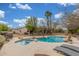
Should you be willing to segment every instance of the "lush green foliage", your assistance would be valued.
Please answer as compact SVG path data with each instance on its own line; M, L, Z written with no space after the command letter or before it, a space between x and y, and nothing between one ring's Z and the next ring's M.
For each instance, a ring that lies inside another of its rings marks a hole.
M0 24L0 31L7 31L9 29L7 25L3 24Z
M42 20L39 21L41 22L39 26L37 23L39 23L37 21L39 20L35 17L32 17L28 18L27 22L26 20L26 26L25 26L29 32L33 34L33 33L37 33L40 34L38 33L45 34L53 34L51 33L55 32L57 24L53 22L52 17L52 12L48 11L46 11L45 14L45 18ZM64 30L61 29L57 30L57 32L64 32L62 31Z
M34 27L31 25L26 25L26 28L31 31L31 29L32 31Z
M36 30L37 26L37 21L36 17L30 17L27 22L26 27L30 32L34 32Z

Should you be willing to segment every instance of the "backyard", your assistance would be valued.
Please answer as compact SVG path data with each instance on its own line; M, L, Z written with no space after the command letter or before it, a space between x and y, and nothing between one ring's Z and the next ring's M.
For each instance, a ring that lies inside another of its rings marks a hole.
M43 2L40 6L40 4L30 4L32 3L27 4L15 3L17 4L2 3L4 4L0 4L0 6L4 6L5 4L5 9L4 7L0 7L0 55L3 56L79 56L79 36L78 38L79 34L79 4L74 5L72 4L67 4L67 7L66 7L63 5L55 3L51 4L44 5L44 3ZM9 15L7 15L4 17L3 17L5 13L6 13ZM6 4L10 6L7 8ZM27 8L26 9L26 4L29 7ZM4 14L3 10L5 10L5 12ZM37 6L39 6L38 10L37 7ZM8 12L6 11L9 10ZM59 12L58 14L56 13ZM56 7L57 6L59 7Z

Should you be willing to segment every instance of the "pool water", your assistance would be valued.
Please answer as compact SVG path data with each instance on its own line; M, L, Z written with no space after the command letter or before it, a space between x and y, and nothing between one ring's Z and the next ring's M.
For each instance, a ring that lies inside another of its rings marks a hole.
M64 37L56 36L47 36L49 37L44 38L46 37L38 38L36 38L36 41L39 42L47 42L51 43L56 42L64 42ZM30 39L24 39L14 42L21 45L26 45L32 42L33 41L34 41L32 38Z
M50 36L46 38L38 38L37 41L44 42L64 42L64 37L56 36Z
M27 39L23 39L23 40L16 41L15 43L19 44L20 45L26 45L33 41L33 40L28 39L27 41Z

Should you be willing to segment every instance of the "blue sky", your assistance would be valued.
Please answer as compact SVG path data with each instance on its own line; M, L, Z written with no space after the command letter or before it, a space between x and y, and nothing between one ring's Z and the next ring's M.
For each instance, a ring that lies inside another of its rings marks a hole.
M55 3L49 3L51 4L47 3L38 3L40 4L34 3L22 3L24 4L19 3L15 4L17 3L12 4L10 3L1 3L0 6L0 23L2 23L6 24L10 27L15 28L24 26L24 24L27 18L31 17L29 16L34 16L38 18L38 19L42 19L46 17L44 15L45 11L49 10L48 11L52 12L53 16L52 14L53 21L59 20L62 15L63 15L65 11L69 13L73 12L76 8L75 5L76 4L72 4L58 3L59 4Z

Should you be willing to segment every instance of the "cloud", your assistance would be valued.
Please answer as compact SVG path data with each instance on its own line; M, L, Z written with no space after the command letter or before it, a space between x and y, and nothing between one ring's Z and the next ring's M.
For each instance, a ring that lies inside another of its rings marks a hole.
M67 3L59 3L59 4L65 6L63 7L67 6Z
M23 4L25 5L18 3L16 5L17 8L25 10L31 10L32 8L27 4Z
M20 22L19 27L24 27L26 25L22 23L21 24Z
M20 27L26 26L25 25L27 19L14 19L13 21L18 24L19 28Z
M46 26L46 20L43 18L39 18L38 16L37 21L38 19L37 24L39 26Z
M61 18L64 14L61 12L56 14L53 16L57 19Z
M5 16L5 11L1 10L0 11L0 18L4 18Z
M30 16L27 16L26 19L14 19L13 22L17 23L19 27L21 27L25 26L25 25L27 22L28 18L30 18ZM46 24L45 25L46 21L43 19L45 18L39 18L38 16L37 21L37 25L39 26L43 26L41 25L45 26Z
M27 19L32 18L30 16L26 16Z
M27 20L32 16L28 16L24 19L13 19L13 23L14 21L17 25L18 24L19 27L24 27L27 22ZM37 26L46 26L46 20L43 18L37 17Z
M8 22L4 21L0 21L0 23L4 24L8 24Z
M38 24L39 26L41 23L41 21L42 23L44 19L42 18L37 18L38 22L37 20Z
M79 3L70 3L70 5L77 5Z
M16 8L24 10L31 10L32 8L27 4L23 4L17 3L14 5L10 4L9 7L13 9L17 9Z
M57 3L65 7L67 6L74 5L78 5L75 3Z
M26 21L26 19L14 19L13 21L17 23L25 23Z
M13 25L9 24L8 23L8 27L13 28Z
M16 9L16 6L14 6L11 4L9 4L9 8Z
M17 17L17 19L13 19L13 22L17 23L19 27L24 27L27 22L27 20L32 16L26 16L26 17L22 19L18 19Z
M5 21L0 21L1 24L4 24L11 28L14 27L12 25Z

